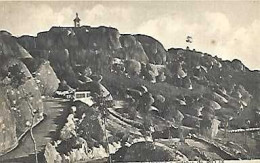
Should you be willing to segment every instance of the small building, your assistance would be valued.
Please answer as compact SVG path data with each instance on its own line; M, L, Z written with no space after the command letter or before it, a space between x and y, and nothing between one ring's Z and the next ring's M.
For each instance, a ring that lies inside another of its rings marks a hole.
M88 105L88 106L92 106L94 103L95 102L91 99L93 99L91 95L91 92L89 91L78 91L72 90L74 91L57 91L56 93L61 96L66 97L64 98L69 99L73 101L80 101Z
M89 106L91 106L95 103L94 102L92 99L91 92L89 91L75 91L73 95L72 96L73 101L80 101L88 105Z

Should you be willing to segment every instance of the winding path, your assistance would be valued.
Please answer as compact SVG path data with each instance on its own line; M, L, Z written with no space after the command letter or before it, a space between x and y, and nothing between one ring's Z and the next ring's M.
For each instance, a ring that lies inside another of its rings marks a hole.
M63 114L61 114L65 109L67 110L66 102L59 99L53 99L49 100L45 100L44 102L45 106L45 114L47 115L45 119L40 124L33 128L33 132L37 145L38 152L42 151L47 143L49 142L55 137L57 128L59 123L58 124L59 117ZM27 132L25 136L21 139L20 144L15 149L8 153L0 157L0 162L10 162L10 160L19 160L19 158L24 158L29 156L30 155L34 154L34 146L32 140L30 136L30 132Z

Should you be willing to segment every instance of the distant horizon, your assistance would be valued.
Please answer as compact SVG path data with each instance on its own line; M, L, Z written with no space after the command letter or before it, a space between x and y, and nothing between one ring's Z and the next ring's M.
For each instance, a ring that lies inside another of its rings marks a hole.
M224 1L220 2L214 1L205 1L201 2L187 1L182 1L172 2L168 1L160 2L147 1L143 2L129 1L118 2L100 1L98 2L94 1L74 2L70 1L58 2L0 2L0 30L5 30L9 32L14 36L19 37L23 35L35 36L41 32L47 31L53 27L73 27L72 21L75 17L77 11L81 20L81 25L96 27L103 26L112 27L118 29L121 34L142 34L150 36L162 43L165 49L174 48L180 48L184 49L188 46L192 49L210 54L226 60L240 59L246 67L252 70L260 70L260 58L258 55L260 48L258 44L260 41L260 1L247 1L232 2ZM193 37L193 44L186 43L185 40L188 35Z

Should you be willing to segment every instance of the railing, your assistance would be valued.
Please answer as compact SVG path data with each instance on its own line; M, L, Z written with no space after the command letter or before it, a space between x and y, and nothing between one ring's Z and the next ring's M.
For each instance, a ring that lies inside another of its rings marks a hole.
M260 131L260 128L248 128L246 129L241 129L229 130L226 132L231 133L235 133L248 132Z

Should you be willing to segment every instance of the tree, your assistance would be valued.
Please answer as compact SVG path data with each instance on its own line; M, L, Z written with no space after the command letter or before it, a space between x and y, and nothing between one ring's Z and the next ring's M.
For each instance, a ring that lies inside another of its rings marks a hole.
M96 93L94 95L94 99L99 110L101 114L101 118L103 119L104 131L106 140L107 148L108 149L106 149L109 155L109 163L112 163L112 159L110 154L109 143L107 134L106 129L106 124L108 113L109 113L107 109L109 104L109 103L110 102L106 101L106 97L103 97L102 94L100 95Z
M8 76L11 80L11 84L14 88L18 88L19 86L24 84L26 80L26 76L25 76L24 72L22 72L19 65L17 64L16 64L11 67L9 67L8 72Z
M154 102L154 98L153 98L151 93L147 92L145 92L141 97L140 102L139 100L139 105L138 109L139 109L141 114L143 118L143 125L145 137L146 140L146 135L147 137L149 133L148 133L152 124L151 119L151 113L150 115L149 110Z

